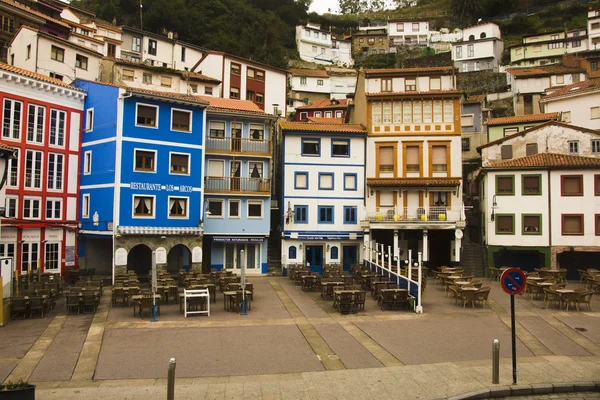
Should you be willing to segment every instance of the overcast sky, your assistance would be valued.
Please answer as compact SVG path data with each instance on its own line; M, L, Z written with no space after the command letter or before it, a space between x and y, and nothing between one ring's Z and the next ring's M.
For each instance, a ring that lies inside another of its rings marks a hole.
M339 13L339 4L338 0L313 0L311 5L309 11L314 11L320 14L323 14L328 12L335 13Z

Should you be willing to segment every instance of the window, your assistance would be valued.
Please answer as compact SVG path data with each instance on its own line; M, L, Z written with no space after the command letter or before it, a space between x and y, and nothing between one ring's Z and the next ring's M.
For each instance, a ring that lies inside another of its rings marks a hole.
M600 214L595 214L595 235L598 236L600 235Z
M556 83L559 84L564 84L564 75L557 75L556 78Z
M397 23L396 26L397 31L400 32L404 32L404 23Z
M252 91L247 91L246 98L246 100L253 101L255 100L255 93Z
M461 126L464 127L470 127L474 125L474 116L471 114L467 115L461 115Z
M234 99L238 99L240 98L239 89L240 88L232 87L230 89L230 98Z
M161 76L160 79L162 88L163 87L171 87L172 85L172 78L167 76Z
M63 75L58 74L54 72L49 72L49 76L52 78L58 79L58 80L62 81L64 77L63 76Z
M597 154L599 154L600 152L600 139L592 139L591 142L592 153Z
M541 175L522 175L522 195L541 195Z
M512 157L512 145L502 145L501 148L501 159L511 159Z
M420 150L418 146L406 146L406 172L415 172L420 173Z
M236 75L240 76L241 74L241 64L231 63L231 68L230 70L232 75Z
M569 111L563 111L562 114L562 122L569 123L571 122L571 112Z
M320 139L302 139L302 155L305 156L320 156Z
M514 215L506 215L498 214L495 219L496 223L496 234L508 234L510 235L514 234Z
M317 53L317 46L312 46L312 51L313 53Z
M17 218L18 216L18 204L19 200L18 197L14 196L6 196L5 201L5 217L10 218Z
M21 250L22 254L21 261L21 270L23 274L26 274L28 270L33 271L38 269L38 259L39 243L29 243L25 242L27 243L22 243Z
M593 119L599 119L600 117L600 106L590 107L590 118Z
M0 29L5 32L12 33L14 32L14 21L13 19L9 17L4 15L0 15Z
M209 137L214 138L224 138L225 136L225 122L210 121Z
M139 37L132 37L132 51L139 53L141 52L141 38Z
M332 206L318 206L318 222L321 223L333 224L334 222L334 207Z
M107 46L107 56L110 57L116 57L116 45L114 44L108 43Z
M45 243L45 258L44 271L58 271L59 265L59 243Z
M297 172L295 173L294 182L294 188L304 190L308 189L308 172Z
M375 38L368 38L368 43L369 45L373 45L375 42Z
M257 200L248 200L248 218L263 218L263 201Z
M294 207L294 223L304 224L308 223L308 206L304 205L297 205L295 206Z
M169 218L188 218L188 198L182 197L169 197Z
M153 74L144 72L143 75L143 83L146 84L152 84L152 75Z
M154 127L158 127L157 121L158 113L158 107L156 106L137 104L136 115L136 126Z
M590 67L591 71L598 71L599 67L598 69L598 61L590 61Z
M135 149L135 166L134 170L140 172L156 172L155 165L156 151L140 150Z
M28 113L27 136L27 142L41 144L43 143L45 112L45 107L32 104L28 105Z
M56 46L52 45L51 48L51 59L54 60L61 62L64 62L64 49L60 48Z
M331 111L326 111L324 116L326 117L324 118L332 118L332 116L333 116Z
M297 251L296 246L290 246L288 250L288 259L296 259L297 255Z
M470 151L470 138L466 137L468 138L462 138L461 140L461 144L462 152L466 152Z
M569 235L584 235L583 225L584 227L584 216L581 214L562 214L562 235L568 236Z
M263 104L264 102L264 95L261 93L256 93L256 103L259 104Z
M157 52L157 41L152 39L149 39L148 46L148 52L151 56L152 55L156 56Z
M579 150L579 141L568 141L569 153L572 154L578 154Z
M394 146L381 146L377 149L379 149L379 158L378 163L380 172L393 173L395 168L394 169L395 164L394 155Z
M322 190L333 190L334 188L334 174L332 173L321 173L320 171L319 176L319 189Z
M215 200L212 199L208 200L208 212L211 214L207 215L211 218L222 218L223 216L223 200Z
M77 54L76 55L75 66L78 68L85 70L89 69L88 68L88 58L84 56Z
M496 176L496 195L514 195L514 176Z
M344 173L344 190L350 190L354 191L357 190L357 174L353 173Z
M300 85L304 86L307 85L307 78L305 77L301 77L300 80Z
M343 210L344 214L344 224L356 224L357 222L357 207L353 206L344 206Z
M323 86L324 84L324 80L322 79L318 79L317 82L317 86Z
M265 79L265 72L260 70L256 70L256 79L260 81L264 81Z
M264 165L262 161L258 162L252 162L252 161L248 163L249 167L248 166L249 173L249 177L252 178L258 179L263 177L263 167Z
M538 153L538 144L536 143L527 143L526 146L526 156L534 155Z
M187 48L183 47L181 49L181 61L184 62L186 61L186 49Z
M19 151L17 150L14 157L8 160L8 166L7 187L11 187L15 188L18 187L19 177Z
M90 210L90 195L88 194L83 194L82 197L82 218L89 218Z
M48 190L62 190L63 174L63 170L64 154L48 153L47 187Z
M172 114L171 116L172 120L171 129L174 130L186 132L191 132L191 121L192 113L191 111L183 110L172 109Z
M207 95L213 95L213 87L205 87L204 89L204 93ZM197 85L191 85L193 94L194 93L197 93Z
M430 90L441 90L441 78L430 78L429 83L430 81Z
M470 57L474 57L474 44L473 46L472 44L467 46L467 56Z
M41 181L42 159L43 153L40 151L28 150L26 151L25 170L25 183L24 181L25 188L37 189L41 189Z
M250 139L253 140L264 140L264 125L256 124L250 124L249 128L250 134Z
M405 79L405 91L416 91L416 79Z
M336 111L335 114L335 118L343 118L343 112L341 111Z
M541 234L541 215L530 215L524 214L522 217L522 233L525 235L537 235Z
M95 109L91 108L86 110L85 119L85 131L90 133L93 129L94 123L94 110Z
M6 99L4 101L3 118L2 137L6 139L20 140L21 122L21 117L22 103L14 100Z
M419 31L419 23L412 23L412 31L415 32Z
M390 78L382 78L381 81L381 91L384 92L388 92L392 91L392 84L393 80Z
M561 196L583 196L583 175L562 175L561 178Z
M189 158L190 158L189 154L170 153L170 174L178 174L189 175Z
M447 157L447 153L448 147L444 145L442 146L432 146L431 148L432 152L431 156L432 164L432 172L447 172L448 168L447 164L448 160Z
M240 216L240 200L229 200L229 208L228 217L231 218L239 218Z
M504 137L514 134L519 132L519 128L517 127L513 128L505 128L503 129L504 135Z
M50 122L49 141L49 145L53 146L64 147L64 143L66 123L66 112L52 109L51 111Z
M54 199L48 198L46 201L46 219L52 219L56 220L61 219L62 213L62 200L60 199Z
M332 157L349 157L350 155L350 144L349 140L332 140Z
M85 151L84 154L84 162L83 171L84 175L88 175L91 174L92 160L92 152L90 151Z
M315 111L314 113L314 117L317 118L318 118L322 117L322 113L319 111Z
M457 46L455 50L455 58L458 59L462 58L462 46Z
M154 217L154 197L148 196L134 196L133 201L134 214L133 212L134 217Z
M41 199L37 198L25 197L23 205L23 219L40 219L40 209Z

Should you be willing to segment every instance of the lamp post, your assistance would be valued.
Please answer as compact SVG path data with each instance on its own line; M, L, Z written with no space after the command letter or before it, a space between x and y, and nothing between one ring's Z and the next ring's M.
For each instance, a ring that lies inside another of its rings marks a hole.
M245 295L246 287L245 264L244 249L240 250L241 256L240 264L241 270L241 277L242 299L242 306L241 315L247 315L246 310L246 293Z

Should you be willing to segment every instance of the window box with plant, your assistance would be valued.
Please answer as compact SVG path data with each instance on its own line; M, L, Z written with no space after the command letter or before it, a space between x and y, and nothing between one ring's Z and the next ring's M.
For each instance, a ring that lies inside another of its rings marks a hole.
M15 382L9 381L4 384L0 384L0 399L5 400L35 400L35 385L30 384L20 379Z

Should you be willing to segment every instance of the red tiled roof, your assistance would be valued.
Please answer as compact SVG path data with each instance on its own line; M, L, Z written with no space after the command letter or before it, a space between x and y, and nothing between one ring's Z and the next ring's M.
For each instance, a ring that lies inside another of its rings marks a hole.
M309 109L313 109L336 108L347 108L347 99L325 99L323 100L319 100L314 103L298 107L295 108L304 110ZM332 100L334 100L339 104L332 104Z
M247 100L241 100L221 98L205 96L192 96L209 104L209 110L231 112L239 112L246 113L267 115L272 116L272 115L266 113L256 104L251 101Z
M548 65L544 66L529 67L517 68L509 68L506 70L516 78L526 78L540 76L548 76L557 74L580 73L586 72L586 70L582 68L563 66L565 65Z
M486 97L486 95L472 95L474 96L469 96L464 102L463 100L463 104L470 104L481 103L485 101Z
M585 169L589 168L593 169L600 168L600 158L579 156L567 154L549 153L541 153L515 159L507 160L489 165L483 169L508 169L531 168L556 169Z
M325 124L306 122L299 122L281 121L280 126L283 130L292 131L322 132L329 132L352 133L366 133L366 128L359 124Z
M380 92L366 93L367 97L372 97L403 96L408 96L439 95L462 95L463 92L458 90L427 90L425 91L416 91L394 92Z
M289 69L288 71L294 76L298 76L319 77L328 77L328 75L327 71L323 70L313 69Z
M344 122L342 118L322 118L308 117L308 121L312 123L329 124L343 124Z
M393 68L371 69L366 69L365 71L366 75L375 74L381 74L400 73L398 74L407 73L434 72L445 72L449 73L454 70L454 66L438 66L434 67L428 67L406 68Z
M201 74L195 72L187 71L180 71L180 73L184 78L194 80L219 84L222 82L220 80Z
M168 72L179 75L186 79L196 80L205 82L209 82L218 84L222 82L217 79L210 77L195 72L187 71L183 71L169 68L165 68L169 71ZM152 69L156 67L146 64L142 62L136 62L129 60L121 58L109 57L104 57L104 59L114 60L113 61L118 64L122 64L134 66L142 68ZM163 67L157 67L162 70L166 69Z
M590 79L585 81L579 82L566 86L560 88L541 98L542 103L543 102L548 100L571 95L576 95L588 92L600 90L600 79Z
M375 178L377 179L371 178L367 179L367 186L378 187L396 187L400 186L407 187L454 187L460 185L462 180L461 178Z
M22 25L14 36L11 41L11 45L14 40L18 34L22 29L27 29L38 34L51 41L56 41L75 48L80 49L87 52L98 56L102 58L103 54L95 50L90 47L84 46L79 44L60 37L55 35L48 34L37 29L26 25Z
M560 112L555 112L553 113L546 113L536 114L517 116L506 117L492 118L488 119L488 126L501 125L512 124L516 124L541 121L556 120L560 119Z
M0 69L3 70L14 73L41 81L53 84L67 88L72 89L70 90L86 92L82 90L69 85L61 80L44 75L39 74L31 71L20 68L6 64L0 62Z
M17 3L11 0L0 0L0 2L7 4L19 9L36 16L52 22L56 24L60 25L70 30L70 26L64 22L53 18L47 15Z

